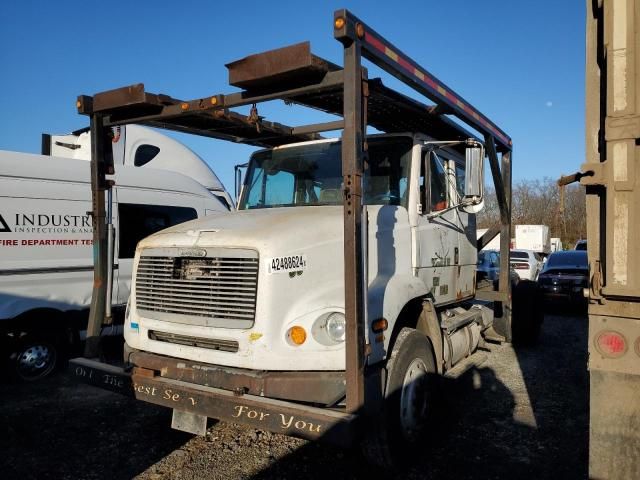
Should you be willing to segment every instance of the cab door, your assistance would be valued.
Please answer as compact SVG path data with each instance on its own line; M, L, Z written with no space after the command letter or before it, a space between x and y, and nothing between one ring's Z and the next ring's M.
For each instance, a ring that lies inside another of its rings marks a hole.
M477 258L476 223L476 214L468 213L462 208L457 208L453 210L458 236L458 254L455 262L456 266L456 297L459 299L473 296L475 292L475 281ZM456 197L456 204L461 204L465 191L465 164L462 158L451 158L447 163L447 174L449 178L448 185L452 196Z
M455 200L452 196L452 190L449 185L451 179L447 171L447 159L427 148L423 148L421 154L420 176L419 180L420 212L416 224L416 267L417 275L426 285L436 304L448 303L456 299L457 270L456 265L459 260L459 248L460 222L455 208L451 208Z

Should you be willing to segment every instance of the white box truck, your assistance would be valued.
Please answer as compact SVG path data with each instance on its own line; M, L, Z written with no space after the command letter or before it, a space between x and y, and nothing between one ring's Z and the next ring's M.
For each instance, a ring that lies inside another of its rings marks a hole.
M551 251L551 245L549 233L549 227L546 225L515 225L515 233L516 245L518 249L529 250L542 254L548 255Z
M0 343L3 363L11 375L23 380L39 379L50 373L61 360L77 346L85 330L93 283L93 250L91 210L90 162L85 160L0 151ZM139 240L164 228L210 214L228 212L228 195L215 175L201 159L185 148L180 150L178 142L144 127L131 128L143 142L133 149L134 159L125 154L120 159L114 181L112 208L112 223L115 234L113 249L112 303L123 311L129 297L134 253ZM181 156L174 157L174 166L190 165L190 173L199 172L209 189L188 176L168 170L171 165L170 158L158 158L165 169L151 168L153 159L139 169L134 163L141 146L156 153L172 150ZM117 325L109 332L122 332L122 316L115 315ZM61 149L62 140L52 138L53 148ZM83 134L70 136L65 143L73 145L69 140L83 138ZM80 148L67 148L71 152L79 152Z

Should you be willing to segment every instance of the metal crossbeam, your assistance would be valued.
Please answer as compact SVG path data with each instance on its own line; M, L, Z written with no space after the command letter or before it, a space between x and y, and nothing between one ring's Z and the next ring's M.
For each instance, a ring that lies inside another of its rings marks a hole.
M447 113L451 113L483 134L495 137L500 151L506 151L511 150L512 142L509 136L505 133L483 114L442 82L393 45L347 10L337 10L334 15L334 24L337 19L343 19L342 27L337 29L333 34L338 38L349 38L360 41L363 56L420 93L435 102L440 109Z

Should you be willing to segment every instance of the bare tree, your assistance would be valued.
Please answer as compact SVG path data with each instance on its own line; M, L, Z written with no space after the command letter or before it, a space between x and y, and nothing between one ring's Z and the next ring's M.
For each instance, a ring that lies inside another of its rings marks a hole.
M517 224L543 224L549 226L551 237L560 237L566 247L574 244L577 239L586 238L586 215L584 187L577 185L566 187L564 198L564 209L561 208L559 187L555 181L548 177L542 179L522 180L514 184L512 190L512 236ZM485 187L485 207L478 215L477 219L479 228L488 228L500 222L499 208L495 192L492 187Z

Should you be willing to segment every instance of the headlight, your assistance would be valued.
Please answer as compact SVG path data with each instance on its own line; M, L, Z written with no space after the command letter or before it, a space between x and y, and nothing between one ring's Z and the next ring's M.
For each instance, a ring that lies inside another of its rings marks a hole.
M329 338L335 342L344 342L345 338L346 328L345 316L341 313L337 312L333 312L327 316L326 323L326 331Z

